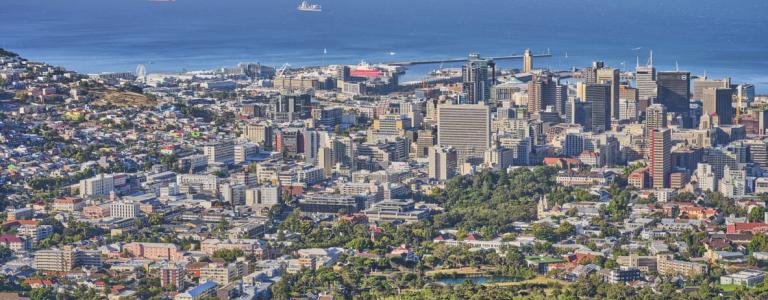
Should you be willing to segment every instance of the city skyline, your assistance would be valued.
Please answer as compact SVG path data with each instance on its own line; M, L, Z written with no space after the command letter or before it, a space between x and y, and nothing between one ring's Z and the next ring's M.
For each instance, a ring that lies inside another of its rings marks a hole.
M405 299L768 299L768 48L763 36L768 2L606 0L517 2L498 0L470 3L463 0L384 1L328 0L285 1L207 0L58 1L33 0L0 4L0 294L0 299L276 300Z

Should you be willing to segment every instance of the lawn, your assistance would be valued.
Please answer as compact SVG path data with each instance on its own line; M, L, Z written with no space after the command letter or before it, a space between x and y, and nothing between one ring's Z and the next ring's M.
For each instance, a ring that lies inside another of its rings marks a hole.
M740 287L740 285L730 284L722 284L718 286L725 292L732 292L736 290Z

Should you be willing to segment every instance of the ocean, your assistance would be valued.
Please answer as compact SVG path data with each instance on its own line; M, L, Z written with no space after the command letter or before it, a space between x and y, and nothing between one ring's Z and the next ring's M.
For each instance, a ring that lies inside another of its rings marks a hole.
M234 65L239 62L257 62L278 67L286 63L295 66L342 63L399 61L464 57L472 51L487 56L518 54L528 47L535 53L551 52L554 57L537 59L534 65L562 69L588 66L592 60L601 60L614 67L633 70L638 59L644 64L651 49L654 54L654 63L659 70L673 70L677 64L680 69L715 78L730 76L734 81L754 83L759 93L768 93L768 0L533 0L311 0L324 7L321 13L296 11L299 1L283 0L178 0L171 2L136 0L7 0L0 7L0 46L30 58L87 73L134 71L137 64L145 64L149 72L195 70ZM409 73L411 78L439 66L421 66ZM501 66L520 66L520 61L506 61Z

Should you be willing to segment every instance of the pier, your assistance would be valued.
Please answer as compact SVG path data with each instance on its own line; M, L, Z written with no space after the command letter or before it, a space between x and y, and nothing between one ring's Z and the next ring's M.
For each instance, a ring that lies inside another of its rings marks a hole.
M409 61L391 62L385 62L384 64L396 66L403 66L420 65L431 64L452 63L467 62L470 58L450 58L452 59L432 60ZM487 57L487 59L496 60L503 60L522 59L524 55L520 54L512 54L514 55L490 57ZM534 54L531 56L535 58L548 57L552 57L551 53L543 53L541 54Z

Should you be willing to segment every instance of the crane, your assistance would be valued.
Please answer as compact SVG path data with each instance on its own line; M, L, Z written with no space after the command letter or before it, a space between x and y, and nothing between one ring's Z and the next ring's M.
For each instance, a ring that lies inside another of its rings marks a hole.
M741 120L742 108L742 98L743 98L739 92L732 94L732 99L736 104L736 110L734 122L736 125L740 125Z
M287 63L285 63L282 67L278 69L276 74L279 78L279 76L283 76L287 69L291 67L291 65Z

